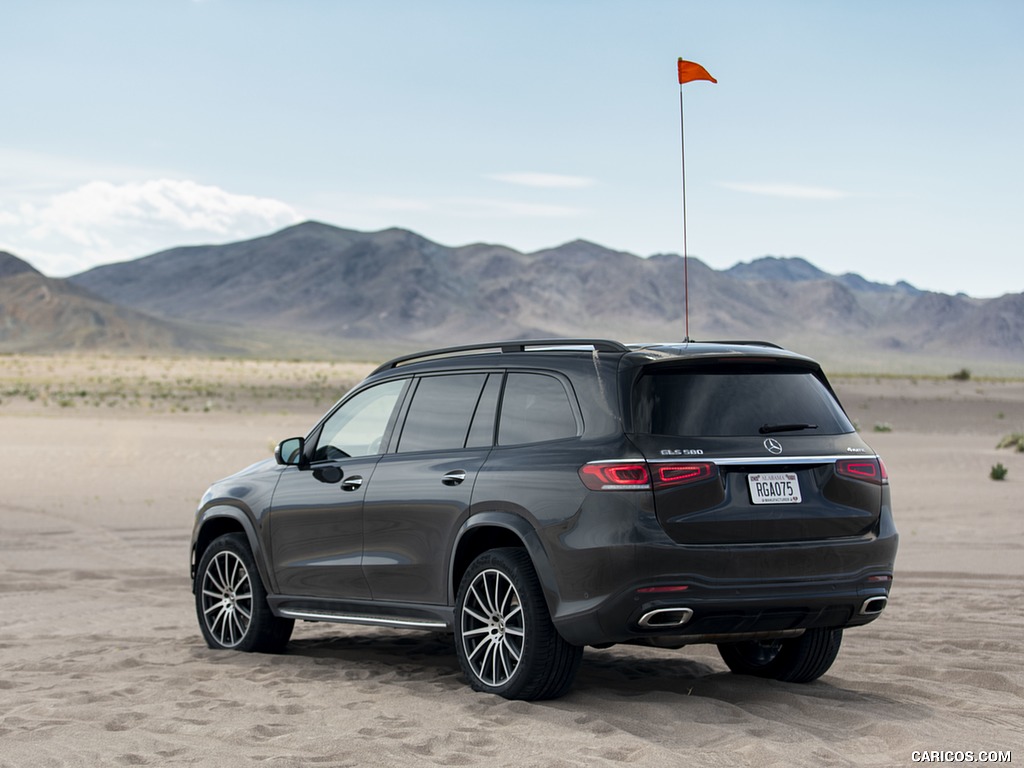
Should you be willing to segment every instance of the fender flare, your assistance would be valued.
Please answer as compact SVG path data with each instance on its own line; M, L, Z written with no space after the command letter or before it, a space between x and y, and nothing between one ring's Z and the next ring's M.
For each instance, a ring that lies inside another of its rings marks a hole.
M199 560L196 556L196 544L203 529L213 521L228 520L238 523L245 535L257 566L260 577L268 593L276 592L276 585L271 579L266 564L265 554L254 524L246 510L230 504L214 504L202 510L197 517L192 538L191 549L192 561L191 574L194 590L195 574Z
M533 525L524 517L508 511L489 511L472 514L460 527L454 538L449 555L448 580L448 599L450 604L454 605L458 586L455 582L455 572L456 554L465 535L474 530L487 527L504 529L514 534L522 543L530 558L539 580L551 616L556 616L561 602L557 581L548 555Z

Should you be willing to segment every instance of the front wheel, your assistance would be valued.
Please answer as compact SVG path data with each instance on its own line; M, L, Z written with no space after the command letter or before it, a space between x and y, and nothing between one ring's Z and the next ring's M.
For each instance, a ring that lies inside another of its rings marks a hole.
M809 629L798 637L771 641L747 641L719 644L718 649L722 658L733 673L775 679L786 682L807 683L817 679L830 668L838 653L842 637L842 629L819 629Z
M197 615L202 633L210 648L274 653L282 651L289 640L295 621L274 616L267 603L265 590L245 536L237 532L217 537L206 549L200 561L194 586Z
M572 685L582 659L583 647L571 645L562 638L552 623L535 570L527 553L523 549L507 548L488 551L474 560L462 579L456 601L456 650L461 667L473 690L497 694L508 699L535 700L556 698L565 694Z

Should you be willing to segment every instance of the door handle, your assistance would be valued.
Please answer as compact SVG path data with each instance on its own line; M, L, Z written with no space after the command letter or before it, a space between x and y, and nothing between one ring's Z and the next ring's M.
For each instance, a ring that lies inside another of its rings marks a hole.
M447 486L455 486L461 484L466 479L467 473L463 470L454 470L445 474L442 479L442 483Z
M363 479L361 476L348 476L341 484L341 489L344 491L355 491L362 485Z

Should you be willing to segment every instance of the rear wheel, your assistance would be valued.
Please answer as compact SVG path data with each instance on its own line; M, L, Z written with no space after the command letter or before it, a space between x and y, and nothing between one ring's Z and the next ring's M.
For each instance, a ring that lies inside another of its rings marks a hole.
M230 533L215 539L202 555L197 571L195 585L196 611L202 633L210 648L263 652L280 652L288 643L295 621L274 616L267 603L265 590L245 536L239 533Z
M838 653L842 637L842 629L809 629L800 637L767 641L748 641L718 644L718 648L722 658L733 673L776 679L787 682L806 683L817 679L830 668Z
M556 698L565 694L572 685L582 659L583 647L571 645L562 638L552 623L535 570L527 553L522 549L506 548L486 552L473 561L461 582L456 603L456 650L462 670L474 690L498 694L508 699L536 700Z

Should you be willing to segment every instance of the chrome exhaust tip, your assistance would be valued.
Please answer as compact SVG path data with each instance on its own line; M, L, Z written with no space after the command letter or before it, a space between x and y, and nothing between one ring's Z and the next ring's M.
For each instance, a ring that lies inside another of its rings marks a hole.
M682 626L690 620L693 614L693 609L676 607L674 608L661 608L648 611L638 621L639 627L655 629L678 627Z
M865 600L860 609L859 613L862 615L877 615L886 607L887 601L887 596L874 596Z

